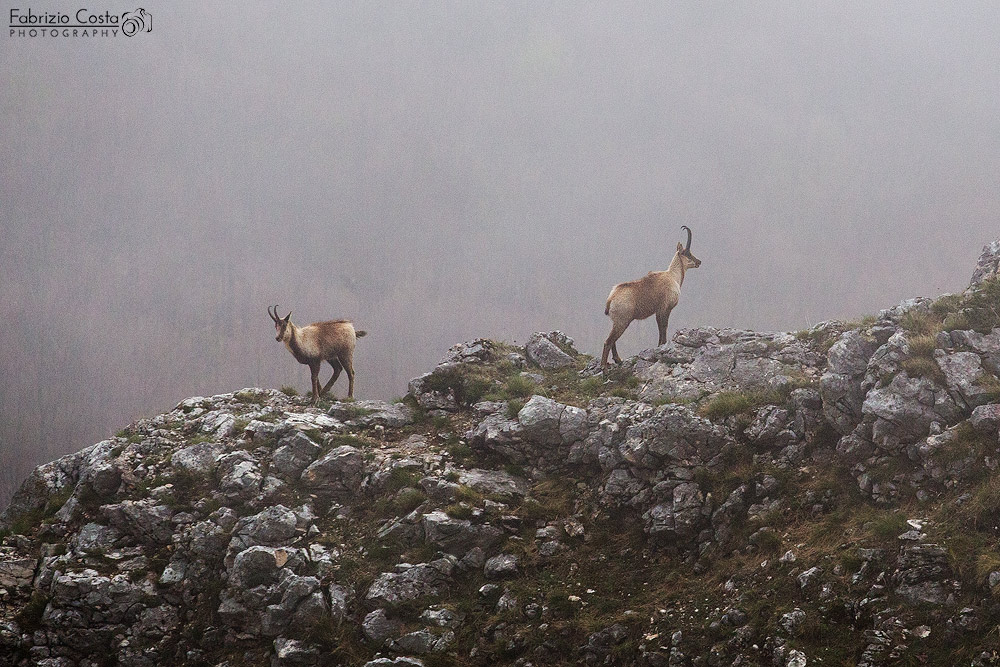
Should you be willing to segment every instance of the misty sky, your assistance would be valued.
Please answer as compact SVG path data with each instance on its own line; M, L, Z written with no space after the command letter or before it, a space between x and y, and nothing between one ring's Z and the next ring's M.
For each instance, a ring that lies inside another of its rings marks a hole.
M300 324L343 316L370 333L356 348L357 396L388 399L405 394L407 379L431 368L451 344L481 336L523 341L535 330L561 329L594 355L611 327L602 308L612 285L666 267L687 223L703 267L689 274L669 329L703 325L798 330L825 319L859 317L912 296L963 290L983 244L997 237L1000 196L1000 6L990 2L579 3L555 2L146 3L154 30L128 38L0 37L0 470L0 501L29 466L87 445L185 398L255 386L308 388L308 374L274 338L266 307L277 303ZM656 344L655 322L634 323L618 344L623 356ZM81 5L59 0L30 7L74 13ZM116 14L135 7L105 3Z

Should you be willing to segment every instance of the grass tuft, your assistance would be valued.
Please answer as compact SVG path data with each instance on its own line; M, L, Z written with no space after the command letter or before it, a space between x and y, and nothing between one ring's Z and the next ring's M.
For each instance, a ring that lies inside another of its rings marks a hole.
M767 389L763 390L725 391L719 392L700 408L699 413L710 420L718 420L751 411L768 404L783 404L787 397L784 391Z

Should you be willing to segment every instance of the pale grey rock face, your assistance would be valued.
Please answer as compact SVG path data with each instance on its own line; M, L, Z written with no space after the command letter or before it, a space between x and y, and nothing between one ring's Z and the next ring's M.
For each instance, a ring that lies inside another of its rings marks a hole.
M447 553L461 556L474 547L479 547L489 551L502 541L504 533L501 529L489 524L473 524L470 520L452 518L442 511L435 511L422 516L422 525L425 541Z
M180 449L173 453L171 457L171 463L176 469L202 475L210 474L214 471L218 458L224 451L224 446L217 442L207 442L193 445Z
M235 500L249 500L258 494L263 483L263 475L258 460L248 452L244 451L235 451L221 456L218 460L219 489L227 498Z
M201 432L214 434L219 437L226 437L232 434L233 432L236 419L234 415L224 410L216 410L203 415L198 420Z
M574 359L549 338L549 334L535 333L530 336L525 349L528 361L544 369L560 368L574 364Z
M403 625L401 621L389 617L385 609L379 608L367 614L362 621L361 628L367 640L377 647L384 647L403 634Z
M949 564L947 550L936 544L921 544L902 546L896 570L892 576L895 593L913 604L946 605L955 604L961 588L959 582L955 578Z
M305 434L299 431L294 431L280 439L271 459L273 468L286 479L297 479L302 473L317 457L321 451L321 447Z
M297 518L293 511L281 505L277 505L268 508L255 515L240 519L235 525L229 545L230 556L227 560L231 561L232 557L252 546L281 546L289 543L296 534Z
M823 403L823 414L836 430L845 435L853 430L862 420L862 406L865 395L862 385L870 360L879 346L877 340L860 330L851 330L842 334L829 350L827 370L820 379L820 391Z
M424 662L418 659L410 657L397 657L395 658L378 658L374 660L366 662L363 667L424 667Z
M72 539L70 544L74 551L86 554L103 554L113 549L116 543L121 537L121 532L113 527L90 522L84 525L80 529Z
M1000 240L996 240L984 246L971 279L969 287L974 288L980 285L983 281L996 276L1000 268Z
M230 572L229 583L231 587L237 587L245 589L252 589L258 586L272 584L282 568L293 568L300 564L303 560L296 549L292 549L258 546L251 546L235 556Z
M395 648L402 652L419 655L425 655L434 651L440 639L437 635L425 629L407 633L399 637L395 642Z
M516 577L519 571L519 560L517 556L512 554L500 554L486 560L484 567L484 574L487 579L506 579Z
M886 387L876 387L867 393L862 408L864 416L873 420L872 437L876 444L884 444L891 441L898 443L911 443L927 435L932 422L950 423L961 417L961 410L946 390L927 378L911 378L904 372L899 372Z
M976 407L972 412L969 422L976 430L984 434L989 434L996 435L1000 426L1000 404L992 403Z
M450 412L457 411L459 407L453 391L447 393L431 389L430 381L435 372L432 371L410 380L408 387L408 394L414 397L420 407L426 410L441 410Z
M18 558L16 559L9 559L0 561L0 589L27 589L32 585L35 574L35 570L38 564L38 559L32 558Z
M499 413L491 414L481 421L476 428L466 434L472 446L491 450L517 463L527 463L544 467L559 467L565 465L570 448L588 438L590 431L588 414L585 409L566 405L539 395L533 395L518 413L516 420L509 419Z
M79 479L82 465L91 451L107 445L110 441L104 441L82 451L61 457L55 461L38 466L32 471L13 496L8 506L0 516L0 528L7 528L19 517L28 513L43 510L51 497L58 495L67 489L74 487Z
M453 611L446 608L440 609L428 609L421 613L420 620L426 624L439 627L453 629L460 626L465 617L462 613Z
M303 641L280 637L274 640L274 658L272 662L272 667L294 667L315 665L319 663L321 653L318 647L312 646Z
M942 350L936 350L934 357L937 364L944 374L948 390L955 402L964 409L968 410L987 403L992 395L988 388L980 384L986 375L980 356L973 352L946 352Z
M789 374L818 374L818 368L824 361L823 356L789 333L764 333L726 329L701 328L682 330L676 333L672 342L658 348L641 353L635 365L635 375L644 382L639 393L640 399L648 401L661 398L677 398L694 399L706 392L773 387Z
M405 602L410 602L442 594L451 586L456 567L455 559L441 558L430 562L416 565L402 564L397 567L397 571L384 573L378 576L366 593L366 601L372 605L389 607Z
M363 477L363 460L359 450L349 445L342 445L332 450L307 467L302 473L301 481L315 493L324 496L350 498L354 497L359 493Z
M170 543L174 531L171 522L174 512L169 506L156 504L151 498L137 501L129 500L118 503L105 505L100 508L101 513L107 522L121 533L129 535L143 544L156 545L165 545Z
M531 397L519 412L517 418L522 428L522 437L534 443L542 445L569 445L586 437L588 432L586 411L580 408L565 405L538 395Z
M516 498L523 497L528 489L527 480L510 474L502 470L469 469L459 473L459 483L485 495L503 497Z
M668 404L656 409L651 416L627 428L624 440L618 448L621 458L637 467L653 469L672 464L692 465L705 464L718 454L731 440L724 429L697 415L687 406Z
M330 409L328 414L350 426L368 428L374 426L380 426L392 428L405 426L413 422L413 409L403 403L390 403L374 400L359 400L354 402L340 403L335 403Z
M275 591L281 596L278 601L265 607L261 619L261 633L267 636L277 636L292 628L297 631L317 627L330 617L330 605L322 593L319 580L315 577L290 574L281 579Z
M653 543L662 544L670 542L682 542L693 539L708 518L711 509L696 483L692 482L685 482L674 487L671 500L654 506L643 515L646 525L646 531Z

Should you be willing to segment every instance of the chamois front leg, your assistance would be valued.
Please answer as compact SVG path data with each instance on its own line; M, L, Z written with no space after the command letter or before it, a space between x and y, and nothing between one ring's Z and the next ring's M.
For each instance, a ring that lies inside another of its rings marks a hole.
M309 365L311 374L312 396L311 406L317 406L320 395L320 384L318 379L321 362L317 361L315 362L310 362Z
M667 343L667 338L666 334L670 312L668 310L665 314L656 313L656 319L659 335L658 346Z

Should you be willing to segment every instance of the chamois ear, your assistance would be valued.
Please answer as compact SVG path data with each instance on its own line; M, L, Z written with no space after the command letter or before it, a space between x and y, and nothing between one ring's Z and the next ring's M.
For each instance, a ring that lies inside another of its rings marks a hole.
M676 250L678 251L676 252L683 252L684 250L684 246L682 243L678 242Z
M292 315L291 310L288 315L285 317L283 321L287 324L290 321L291 313Z

